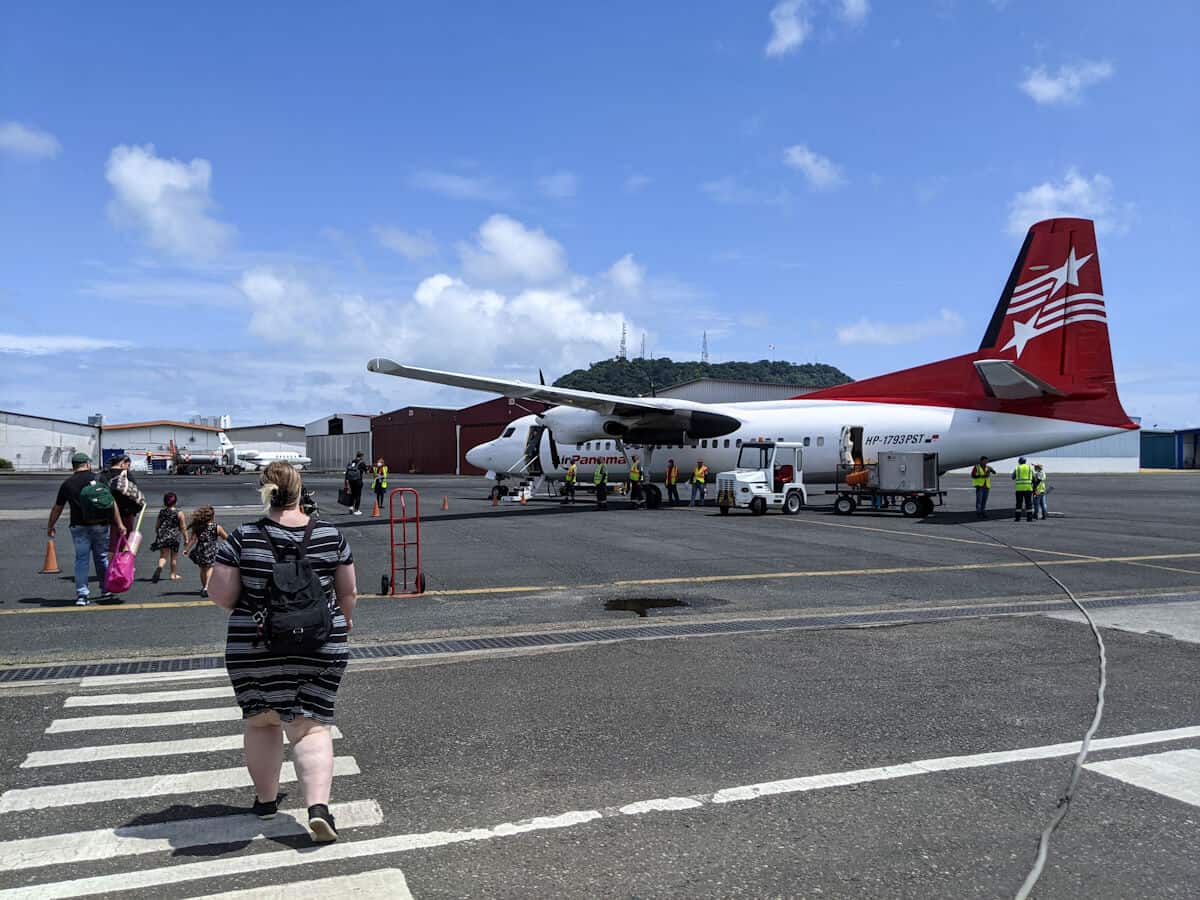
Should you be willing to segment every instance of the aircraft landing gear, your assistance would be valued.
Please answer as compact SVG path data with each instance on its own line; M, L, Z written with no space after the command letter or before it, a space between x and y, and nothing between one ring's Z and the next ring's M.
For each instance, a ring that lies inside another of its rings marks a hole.
M656 485L650 484L644 484L645 501L646 509L656 509L660 507L662 502L662 492Z

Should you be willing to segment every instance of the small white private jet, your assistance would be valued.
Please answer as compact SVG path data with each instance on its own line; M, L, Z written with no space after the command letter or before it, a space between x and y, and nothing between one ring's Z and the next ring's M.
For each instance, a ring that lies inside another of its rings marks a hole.
M276 461L288 462L296 468L301 469L311 464L312 460L304 454L294 450L266 449L242 445L236 445L229 440L224 432L219 432L218 441L226 468L235 474L245 471L256 471Z
M884 450L937 452L942 472L974 464L982 454L995 460L1037 452L1138 428L1123 410L1115 384L1094 226L1089 219L1058 218L1037 223L1030 228L977 352L817 391L791 400L710 404L668 398L620 396L406 366L387 359L371 359L368 371L554 404L543 413L514 420L497 439L471 448L466 459L499 480L560 480L570 460L580 464L579 482L591 483L590 467L605 462L611 482L624 478L630 454L639 454L651 481L663 479L668 459L674 460L685 483L699 460L708 465L710 476L734 466L744 440L800 441L804 449L804 479L817 484L833 482L838 465L845 461L847 435L852 435L851 455L862 461ZM653 484L648 486L647 506L657 506L662 494Z

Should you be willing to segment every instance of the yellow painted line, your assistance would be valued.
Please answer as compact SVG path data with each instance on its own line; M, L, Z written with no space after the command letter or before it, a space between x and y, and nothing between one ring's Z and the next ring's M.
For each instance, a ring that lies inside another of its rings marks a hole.
M698 584L749 581L906 574L919 574L1060 566L1111 564L1138 564L1169 560L1200 559L1200 552L1113 557L1084 557L1050 560L971 563L940 565L771 572L700 576L693 575L648 579L627 579L601 583L516 585L427 591L420 597L451 597L542 592L552 590L594 590L607 588L680 584ZM0 615L78 612L85 613L105 611L191 607L215 605L207 600L192 601L56 607L0 610ZM412 599L378 594L362 593L358 599ZM1190 574L1200 574L1191 570L1154 566L1158 568Z
M107 604L94 604L83 607L74 606L73 602L69 605L37 608L0 610L0 615L59 613L71 612L76 613L84 613L114 610L129 610L208 606L215 606L211 600L196 600L194 601L172 601L137 603Z
M986 546L1004 550L1010 550L1008 545L992 540L970 539L920 533L897 529L891 529L842 523L837 523L797 517L791 517L787 520L794 524L803 524L820 525L826 527L843 528L887 534L893 536L908 536L928 540L960 543L981 546ZM1094 556L1070 552L1049 550L1041 547L1026 547L1013 545L1012 549L1051 555L1084 559L1100 559Z

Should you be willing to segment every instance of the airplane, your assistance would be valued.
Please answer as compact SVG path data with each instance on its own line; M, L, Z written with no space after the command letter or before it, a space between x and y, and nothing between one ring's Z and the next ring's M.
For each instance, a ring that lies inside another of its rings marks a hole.
M620 396L407 366L382 358L370 360L367 371L555 404L544 412L512 421L497 439L471 448L466 459L498 479L560 480L571 459L580 464L579 483L590 484L589 468L604 460L612 482L626 475L630 453L639 453L649 481L662 481L667 457L673 458L685 483L700 458L714 473L734 468L743 441L764 440L800 441L804 448L804 479L813 483L832 483L846 454L846 433L854 434L851 455L861 460L881 451L937 452L942 472L971 465L984 455L996 459L1025 455L1138 428L1123 410L1115 384L1094 223L1087 219L1057 218L1035 223L1029 230L977 351L884 375L819 390L788 400L708 404L669 398ZM647 506L661 503L661 491L647 484Z
M224 432L219 432L218 439L224 463L232 474L238 474L243 471L256 471L276 461L288 462L299 470L312 463L312 459L299 452L292 450L272 450L235 445L229 440Z

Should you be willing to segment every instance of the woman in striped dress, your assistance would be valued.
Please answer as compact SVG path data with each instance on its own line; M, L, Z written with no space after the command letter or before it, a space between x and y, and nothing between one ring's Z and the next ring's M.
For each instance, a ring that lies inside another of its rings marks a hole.
M275 655L259 639L254 610L264 602L275 557L264 531L282 548L301 541L310 520L299 508L301 485L300 473L286 462L274 462L264 470L261 481L267 518L238 527L220 547L209 586L210 597L218 606L231 611L227 632L226 664L244 720L246 763L256 790L254 812L264 819L276 815L284 732L290 741L297 775L304 793L314 840L324 843L338 839L335 823L328 809L334 760L331 732L337 691L348 659L348 643L356 600L356 578L351 550L336 526L318 520L314 525L306 555L325 592L333 615L333 629L326 643L305 655Z

